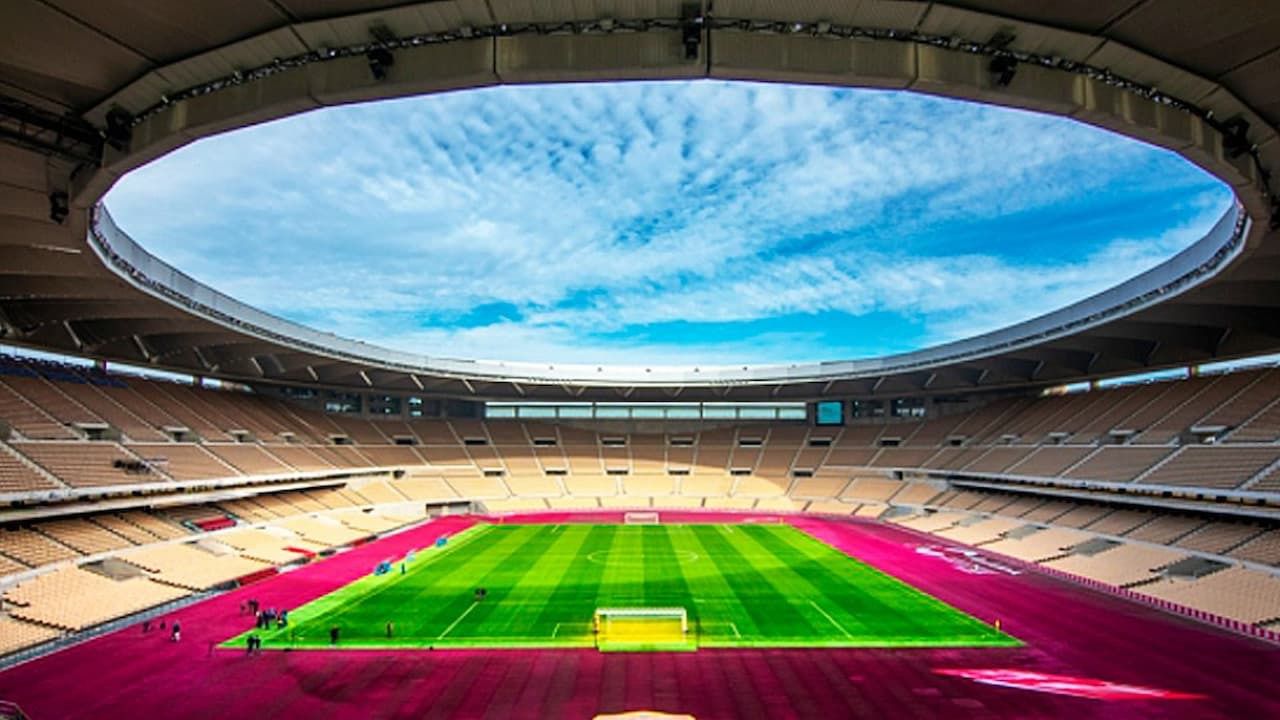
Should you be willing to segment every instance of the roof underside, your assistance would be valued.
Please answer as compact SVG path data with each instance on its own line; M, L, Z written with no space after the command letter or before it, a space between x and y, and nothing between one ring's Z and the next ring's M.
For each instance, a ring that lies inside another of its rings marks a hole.
M1265 170L1280 165L1280 5L1263 0L1219 4L1184 0L1100 0L1084 3L1026 0L908 2L823 0L793 5L762 0L717 0L713 7L676 0L448 0L414 3L355 0L148 0L107 4L85 0L9 0L0 11L0 325L8 343L253 382L283 382L471 397L553 400L747 400L941 393L1062 382L1280 350L1280 252L1272 230ZM330 104L502 83L684 77L741 78L905 88L1065 114L1174 149L1234 186L1253 229L1224 264L1172 293L1042 338L961 356L934 353L932 362L835 363L691 380L637 370L627 378L531 367L404 366L366 361L265 335L225 317L198 312L107 267L88 241L88 210L121 174L199 137ZM124 109L133 137L116 149L99 138L112 108ZM364 52L378 42L391 47L397 59L388 80L373 79ZM1020 65L1012 84L998 85L988 71L992 53L1014 53ZM60 224L50 221L50 193L67 192L70 217ZM1224 120L1242 121L1248 152L1233 152ZM686 44L690 19L702 18L691 53Z

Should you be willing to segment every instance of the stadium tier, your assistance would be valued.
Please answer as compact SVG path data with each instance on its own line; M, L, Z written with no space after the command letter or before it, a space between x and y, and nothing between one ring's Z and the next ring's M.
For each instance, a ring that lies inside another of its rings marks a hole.
M8 434L0 444L5 496L15 509L43 500L44 515L7 523L0 533L0 565L9 611L0 645L12 651L313 557L421 520L427 506L460 503L495 514L624 509L780 512L877 519L920 533L1257 627L1280 621L1280 534L1274 519L1225 516L1207 502L1220 490L1243 491L1232 507L1262 496L1280 461L1280 446L1266 424L1280 399L1276 370L1266 369L1041 398L1003 397L941 417L824 427L776 422L708 424L645 432L602 425L510 420L378 419L329 415L279 398L101 373L41 362L10 359L0 365L7 400L0 418ZM1200 500L1201 507L1140 506L1115 489L1150 488ZM214 501L182 502L177 492L193 487L234 489L239 495ZM117 502L142 488L142 500L102 512L76 502L97 497ZM1044 493L1056 483L1106 495ZM83 608L91 595L104 602ZM274 483L305 484L281 490Z
M495 420L375 420L323 413L258 395L204 389L148 379L112 377L109 385L89 381L97 375L72 368L9 360L0 369L8 403L0 407L0 424L7 434L0 446L0 476L6 496L19 497L25 491L101 488L384 468L413 469L419 478L433 477L456 496L494 499L656 497L833 499L863 470L951 473L994 478L1064 478L1102 484L1246 491L1271 488L1280 469L1280 429L1269 424L1280 402L1280 376L1272 368L1054 397L996 399L972 409L922 421L903 420L823 429L778 423L721 425L682 432L624 432L611 436L565 423ZM113 415L88 409L105 392L116 393Z

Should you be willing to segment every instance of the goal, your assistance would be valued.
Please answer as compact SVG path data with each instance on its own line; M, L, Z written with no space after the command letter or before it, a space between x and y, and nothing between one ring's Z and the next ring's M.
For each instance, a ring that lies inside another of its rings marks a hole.
M649 650L689 650L696 649L695 637L691 633L686 609L681 607L611 607L607 608L597 608L594 614L593 625L597 648L604 651Z
M624 524L635 525L655 525L660 523L659 513L651 511L631 511L624 514Z

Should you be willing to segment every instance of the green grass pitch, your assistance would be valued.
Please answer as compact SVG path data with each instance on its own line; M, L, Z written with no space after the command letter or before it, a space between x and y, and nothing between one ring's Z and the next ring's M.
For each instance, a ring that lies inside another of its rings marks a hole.
M1015 639L785 524L703 525L564 525L478 525L452 538L445 548L420 550L401 575L398 557L391 574L365 577L290 612L289 628L261 632L264 648L327 648L329 627L340 627L340 648L510 648L593 647L592 618L597 607L685 607L688 613L693 643L700 647L958 647L1019 645ZM473 596L476 587L487 588L487 597L478 603ZM243 647L244 634L226 644ZM394 624L393 636L387 638L386 623Z

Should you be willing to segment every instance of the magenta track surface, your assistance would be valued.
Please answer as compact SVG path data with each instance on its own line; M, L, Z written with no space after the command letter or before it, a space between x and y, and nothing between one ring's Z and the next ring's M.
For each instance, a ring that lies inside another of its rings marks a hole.
M61 718L228 718L505 717L587 718L599 713L650 709L711 718L861 717L1238 718L1280 717L1280 649L1037 573L973 575L915 549L938 541L879 524L792 517L791 524L979 618L995 621L1027 644L1024 648L849 650L707 650L686 654L599 654L593 651L270 651L257 656L211 647L248 627L238 605L252 596L266 606L295 607L367 573L379 559L397 556L474 523L467 518L446 518L178 611L184 638L175 645L157 630L144 635L139 627L121 630L0 673L0 699L18 702L34 720ZM940 669L1015 669L1159 688L1202 698L1177 700L1097 700L991 685L935 672ZM619 512L508 517L506 522L618 521ZM741 521L753 518L737 514L663 514L665 520Z

